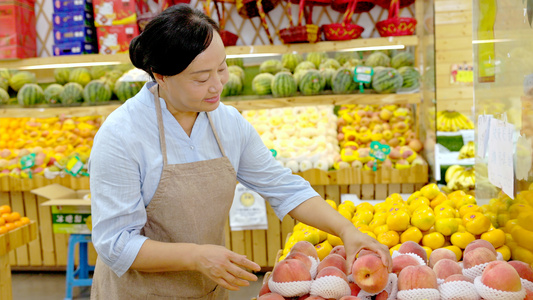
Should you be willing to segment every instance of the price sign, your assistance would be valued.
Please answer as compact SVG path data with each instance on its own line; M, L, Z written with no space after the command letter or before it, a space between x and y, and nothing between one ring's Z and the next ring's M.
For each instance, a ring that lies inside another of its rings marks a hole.
M372 67L364 66L356 66L354 70L354 81L359 83L359 87L361 94L362 92L363 94L364 90L363 84L367 83L367 84L371 82L372 76L374 73L374 71Z
M69 159L65 167L65 172L73 176L77 176L78 174L86 176L88 176L88 174L82 171L84 164L80 159L78 156L73 156L73 157Z
M30 168L34 166L35 164L36 153L32 153L22 157L20 160L21 170L30 169L28 174L30 179L32 178L32 173Z
M373 171L377 171L377 160L382 161L384 161L391 150L389 145L383 144L377 141L372 141L370 145L370 156L376 159L376 163L374 163L373 167Z

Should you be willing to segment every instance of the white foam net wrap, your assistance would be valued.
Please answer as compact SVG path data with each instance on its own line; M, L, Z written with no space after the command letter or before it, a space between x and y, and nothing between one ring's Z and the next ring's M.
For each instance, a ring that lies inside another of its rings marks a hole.
M437 284L440 285L443 283L444 283L445 279L437 278Z
M339 277L335 276L325 276L317 279L313 281L310 290L310 294L313 295L320 296L327 299L333 298L338 299L344 296L351 295L351 291L349 286L347 282L343 279Z
M499 252L497 252L497 260L503 261L504 259L503 260L503 255Z
M376 295L382 292L382 291L386 291L389 295L387 299L394 300L392 299L397 299L397 295L398 289L397 284L398 278L397 280L397 275L393 273L389 273L388 283L387 284L385 288L381 291L380 292L371 294L363 290L361 290L357 296L363 300L368 300L372 299L372 296Z
M527 289L531 291L533 291L533 282L530 281L525 279L521 278L522 286L526 289Z
M415 289L398 291L397 295L397 299L402 300L422 300L420 299L429 300L440 300L440 294L439 290L435 289L428 288L426 289Z
M468 269L463 268L463 272L462 270L463 275L464 275L472 279L474 279L477 277L482 275L483 271L488 264L489 263L483 263L485 264L480 264Z
M522 290L518 292L514 292L502 291L494 289L485 285L481 281L481 276L475 277L474 283L476 290L480 296L484 299L489 300L523 300L526 296L526 291L522 286Z
M277 293L285 297L295 297L302 296L309 293L311 287L312 281L307 281L285 282L274 282L271 277L268 282L269 289L273 292Z
M414 253L401 253L397 251L393 251L393 253L391 257L394 258L398 256L404 255L408 255L413 257L418 261L420 265L425 265L428 263L426 262L425 262L423 258L418 255Z
M312 280L313 279L315 278L317 274L317 270L319 262L320 261L316 258L312 256L308 256L310 259L312 263L310 271L311 275Z
M451 282L442 283L439 287L439 290L441 294L441 300L478 300L481 298L477 292L473 283L465 281L453 281Z

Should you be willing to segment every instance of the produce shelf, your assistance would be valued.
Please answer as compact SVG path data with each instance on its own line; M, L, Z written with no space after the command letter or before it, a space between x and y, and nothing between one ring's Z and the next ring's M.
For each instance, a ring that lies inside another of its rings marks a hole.
M344 41L325 41L312 44L307 43L303 44L275 45L243 46L234 46L226 47L226 55L268 54L280 54L291 52L341 51L356 48L397 45L412 46L418 45L419 41L417 36L400 36L398 37L372 38L359 39ZM74 55L32 58L9 60L0 60L2 68L17 69L32 67L38 69L57 68L49 65L64 64L94 63L98 62L107 63L130 63L129 53L121 53L120 54L106 55L96 54Z

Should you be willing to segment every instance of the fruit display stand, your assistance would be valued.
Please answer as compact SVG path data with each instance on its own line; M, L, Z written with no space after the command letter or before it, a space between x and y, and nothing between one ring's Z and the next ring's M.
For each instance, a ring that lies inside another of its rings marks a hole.
M38 238L38 232L37 223L33 220L31 223L27 224L1 235L0 236L0 299L3 299L7 300L12 299L12 295L10 257L11 253L13 253L15 249L24 246Z

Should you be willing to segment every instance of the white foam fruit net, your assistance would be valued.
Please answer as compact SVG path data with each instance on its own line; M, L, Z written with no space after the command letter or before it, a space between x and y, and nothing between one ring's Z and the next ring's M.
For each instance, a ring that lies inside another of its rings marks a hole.
M516 292L512 292L497 290L492 288L485 285L481 282L481 276L479 276L474 279L474 285L478 293L483 299L490 300L523 300L526 296L526 290L522 287L521 291Z
M317 274L317 270L319 262L320 262L319 259L316 258L312 256L308 256L310 259L312 263L310 270L312 280L313 279L315 278Z
M451 282L442 283L439 287L439 290L441 294L441 300L478 300L481 298L477 292L473 283L465 281L453 281Z
M382 291L386 291L389 295L387 299L391 300L396 299L397 299L397 294L398 290L397 285L397 275L393 273L389 273L388 283L387 284L385 288L381 291L377 293L369 293L363 290L360 291L357 296L363 300L368 300L372 299L372 296L376 295L382 292Z
M277 293L284 297L297 297L302 296L309 293L311 287L312 281L306 281L284 282L274 282L271 277L268 282L269 289L273 292Z
M335 276L325 276L314 280L311 284L310 293L312 295L320 296L327 299L333 298L337 299L351 294L351 290L347 282L343 279L339 277Z
M477 277L482 275L483 271L488 264L489 263L483 263L485 264L480 264L470 268L465 269L464 267L462 271L463 275L464 275L472 279L474 279Z
M397 295L397 299L402 300L422 300L420 299L429 300L440 300L440 293L438 289L426 288L422 289L415 289L398 291Z
M533 282L530 281L526 279L521 278L521 282L523 287L528 290L533 291Z
M394 259L395 257L403 255L408 255L413 257L418 261L420 265L425 265L428 263L426 262L425 262L423 258L418 255L414 253L401 253L397 251L393 251L393 253L391 257Z

